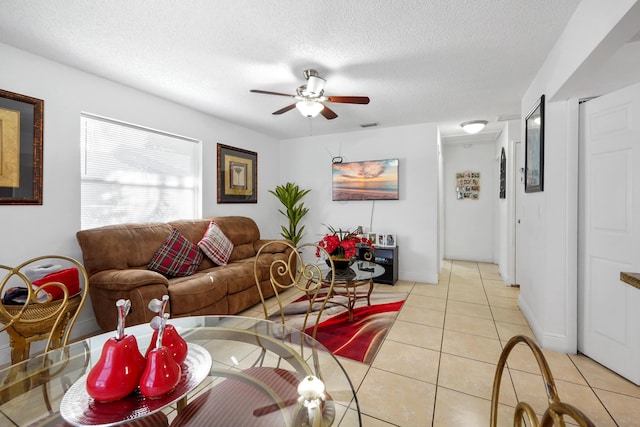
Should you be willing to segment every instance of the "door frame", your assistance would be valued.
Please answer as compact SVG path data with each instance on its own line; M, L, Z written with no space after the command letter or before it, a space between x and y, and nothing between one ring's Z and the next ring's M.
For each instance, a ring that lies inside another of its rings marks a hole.
M507 161L510 166L508 169L511 178L508 182L507 196L508 204L508 219L510 226L510 235L508 238L508 243L507 278L506 286L518 286L517 275L517 244L518 212L517 208L518 204L520 188L522 184L522 179L523 174L521 173L517 163L518 155L518 150L522 149L519 136L517 139L510 139L508 142L508 151L509 153Z

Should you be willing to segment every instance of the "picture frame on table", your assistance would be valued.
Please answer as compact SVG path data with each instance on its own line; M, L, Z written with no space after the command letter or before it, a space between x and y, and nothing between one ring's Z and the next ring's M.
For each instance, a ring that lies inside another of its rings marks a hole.
M545 95L541 95L540 99L536 103L530 113L526 116L525 123L525 193L542 192L544 181L544 131L545 125L544 121L545 99Z
M42 205L43 169L43 100L3 90L0 90L0 205Z
M395 247L396 245L396 238L395 234L387 234L386 233L385 238L386 247Z
M367 237L371 243L371 244L375 246L377 243L377 234L375 233L370 233L372 232L368 233Z
M377 240L371 242L377 247L395 247L396 245L396 236L395 234L383 233L377 233Z
M217 203L257 203L257 153L251 151L222 144L217 144Z

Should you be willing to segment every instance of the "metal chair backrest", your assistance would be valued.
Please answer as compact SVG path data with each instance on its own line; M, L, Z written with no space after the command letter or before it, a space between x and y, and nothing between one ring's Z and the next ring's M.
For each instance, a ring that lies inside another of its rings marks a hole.
M335 270L333 262L325 249L315 244L308 243L295 247L291 242L273 241L265 244L257 252L254 264L254 275L264 310L265 319L269 319L274 314L269 312L269 307L272 301L269 297L274 296L281 323L285 324L285 307L284 292L289 298L291 289L301 291L293 294L306 299L302 301L307 308L301 330L304 331L311 326L310 321L313 321L313 329L310 335L315 338L319 323L328 298L332 294L335 277ZM329 271L316 263L304 262L303 253L308 253L313 250L312 256L329 260ZM277 247L282 248L282 244L288 246L291 251L285 251L285 254L277 254L270 250Z
M513 348L519 343L523 343L527 345L534 355L543 378L544 386L547 396L548 406L544 411L541 420L537 418L536 411L530 404L520 401L516 406L513 423L514 427L523 426L526 415L526 426L541 426L545 427L558 426L565 427L564 417L568 416L581 427L596 427L593 423L584 413L574 406L560 400L550 368L541 350L531 338L523 335L518 335L511 338L504 347L497 366L493 385L491 406L490 427L496 427L498 420L498 404L502 374L508 358ZM537 408L540 412L542 408Z

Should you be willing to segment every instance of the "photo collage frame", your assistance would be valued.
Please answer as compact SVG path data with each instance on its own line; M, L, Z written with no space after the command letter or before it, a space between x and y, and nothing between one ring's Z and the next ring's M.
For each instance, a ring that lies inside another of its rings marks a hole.
M463 172L456 173L456 191L458 200L462 200L466 199L477 200L479 199L480 185L480 172L465 171Z

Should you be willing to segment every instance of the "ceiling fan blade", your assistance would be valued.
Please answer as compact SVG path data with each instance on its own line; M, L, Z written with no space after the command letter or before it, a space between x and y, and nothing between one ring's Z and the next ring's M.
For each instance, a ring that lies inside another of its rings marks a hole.
M281 93L269 91L259 90L252 89L250 92L255 93L265 94L272 95L284 96L289 97L295 97L295 95Z
M272 113L274 115L279 115L289 111L295 108L296 104L294 103Z
M336 118L338 117L336 113L332 110L327 107L327 106L323 104L325 106L324 107L320 112L327 120L331 120Z
M368 104L370 101L369 97L363 96L327 96L327 101L332 102L339 103L362 104Z

